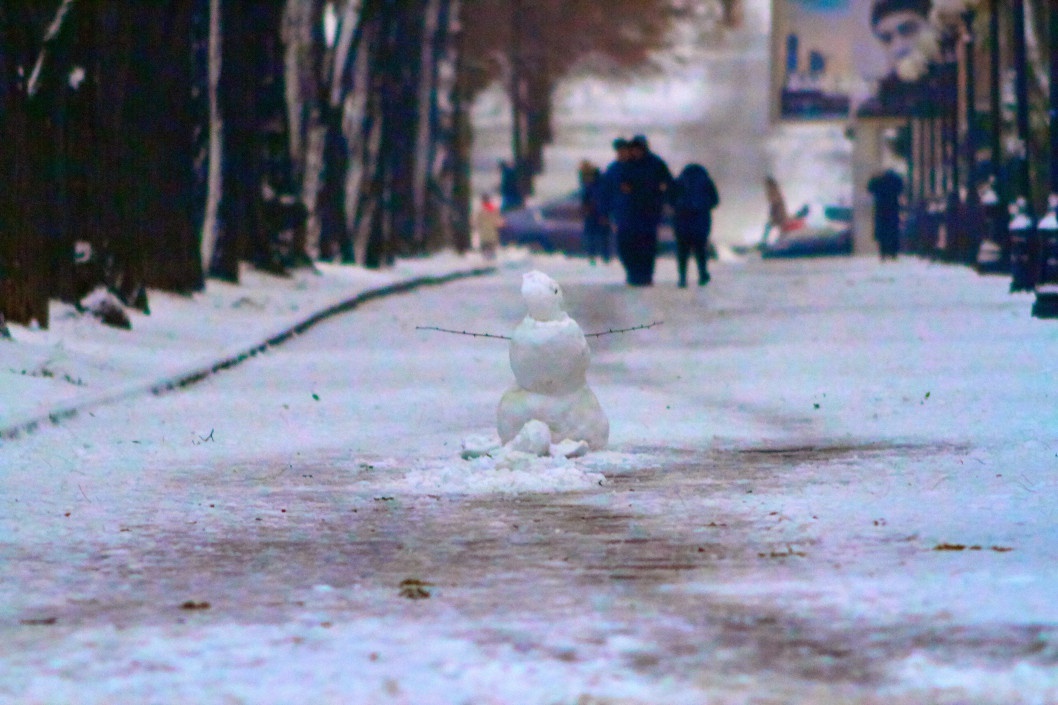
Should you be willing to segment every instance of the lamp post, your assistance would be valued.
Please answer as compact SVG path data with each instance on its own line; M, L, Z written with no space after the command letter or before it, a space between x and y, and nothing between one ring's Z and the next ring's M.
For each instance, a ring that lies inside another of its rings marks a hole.
M1014 156L1017 161L1016 205L1012 207L1012 219L1010 225L1011 275L1010 291L1015 292L1033 290L1036 278L1034 251L1036 247L1035 220L1031 199L1028 154L1029 136L1028 89L1027 81L1024 0L1012 0L1013 42L1015 69L1017 148Z
M997 273L1009 271L1008 199L1003 167L1002 128L1003 116L1001 110L1002 89L1001 84L1000 21L1000 0L989 0L989 34L990 40L989 55L990 103L990 182L983 198L988 224L988 233L978 252L977 268L980 273Z
M972 265L976 260L978 251L984 236L982 225L984 221L981 199L979 191L977 156L977 120L976 97L975 44L974 24L976 13L975 2L967 2L962 17L965 26L964 45L965 73L966 130L965 147L967 158L967 174L966 178L967 192L963 221L963 248L960 253L962 262Z
M1040 260L1038 280L1035 286L1036 298L1032 315L1042 318L1058 318L1058 126L1058 31L1058 10L1052 1L1049 8L1049 39L1050 51L1049 74L1049 100L1048 121L1050 158L1048 212L1040 222L1038 228L1040 244Z
M977 160L977 127L975 49L976 41L974 25L979 0L936 0L934 20L944 39L945 67L951 74L947 83L950 136L953 148L951 157L952 187L948 195L947 214L949 241L948 259L967 264L975 262L983 237L983 216ZM960 96L964 99L965 114L959 114ZM965 173L960 173L964 158L966 167ZM965 199L961 192L965 184ZM965 80L960 86L960 78Z
M944 138L944 153L950 175L945 201L945 233L944 250L940 254L945 261L958 260L962 242L964 238L964 222L961 198L961 183L958 97L959 95L957 37L954 33L946 32L942 41L942 119Z

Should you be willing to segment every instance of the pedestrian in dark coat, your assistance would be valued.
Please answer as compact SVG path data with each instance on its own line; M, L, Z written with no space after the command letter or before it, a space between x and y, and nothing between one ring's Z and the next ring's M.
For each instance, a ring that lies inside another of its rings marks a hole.
M707 264L707 248L712 225L711 214L713 209L719 205L720 200L715 184L707 170L701 164L693 163L685 166L676 180L673 202L674 212L674 231L677 245L678 285L682 288L687 286L686 274L689 257L693 251L697 267L699 286L703 286L710 281Z
M500 189L501 200L500 211L505 212L524 206L524 198L521 191L518 169L514 164L502 159L499 163L500 173Z
M604 191L605 185L601 169L588 162L583 162L580 169L580 193L583 223L583 244L591 264L596 264L596 257L601 257L606 264L610 261L611 253L610 246L611 228L604 209L605 199Z
M658 231L664 205L671 195L673 178L665 161L650 151L646 139L640 135L631 140L628 161L619 162L607 189L610 215L615 225L618 253L625 268L628 285L635 286L652 286L657 251Z
M871 178L867 187L874 199L874 237L878 243L881 259L895 259L900 248L900 197L904 188L903 180L893 169L887 169Z
M612 228L612 214L615 204L616 195L619 191L620 172L623 164L629 160L629 141L618 136L612 143L616 158L602 171L602 181L600 193L602 213L610 219Z

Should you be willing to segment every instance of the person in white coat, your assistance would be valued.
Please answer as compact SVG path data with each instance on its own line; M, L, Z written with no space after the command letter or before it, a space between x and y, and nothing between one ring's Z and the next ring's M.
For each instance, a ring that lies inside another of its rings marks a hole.
M492 260L496 258L496 253L500 243L499 228L503 226L504 220L497 207L488 193L482 193L480 206L475 216L474 226L477 231L480 250L487 259Z

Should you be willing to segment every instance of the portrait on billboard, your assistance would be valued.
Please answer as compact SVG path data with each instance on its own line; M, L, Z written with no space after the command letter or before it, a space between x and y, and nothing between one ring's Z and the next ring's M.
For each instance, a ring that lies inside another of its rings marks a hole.
M853 116L899 116L907 114L922 89L921 80L907 75L910 55L921 50L923 33L930 31L929 18L932 0L773 0L773 70L776 113L781 120L843 120Z
M856 0L857 25L861 40L872 49L858 52L854 55L854 64L864 92L853 97L854 109L858 115L904 116L910 113L924 88L922 75L908 75L908 67L917 64L916 54L922 55L924 40L933 32L930 24L931 0ZM912 74L925 74L925 64L920 71L912 71Z

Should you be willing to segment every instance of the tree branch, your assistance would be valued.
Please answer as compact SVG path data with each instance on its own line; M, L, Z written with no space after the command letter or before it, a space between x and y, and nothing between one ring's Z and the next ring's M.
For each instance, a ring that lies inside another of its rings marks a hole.
M74 3L74 0L64 0L62 4L57 11L43 38L43 45L40 52L27 84L27 94L32 98L40 88L40 77L48 52L49 47L56 42L64 21Z

